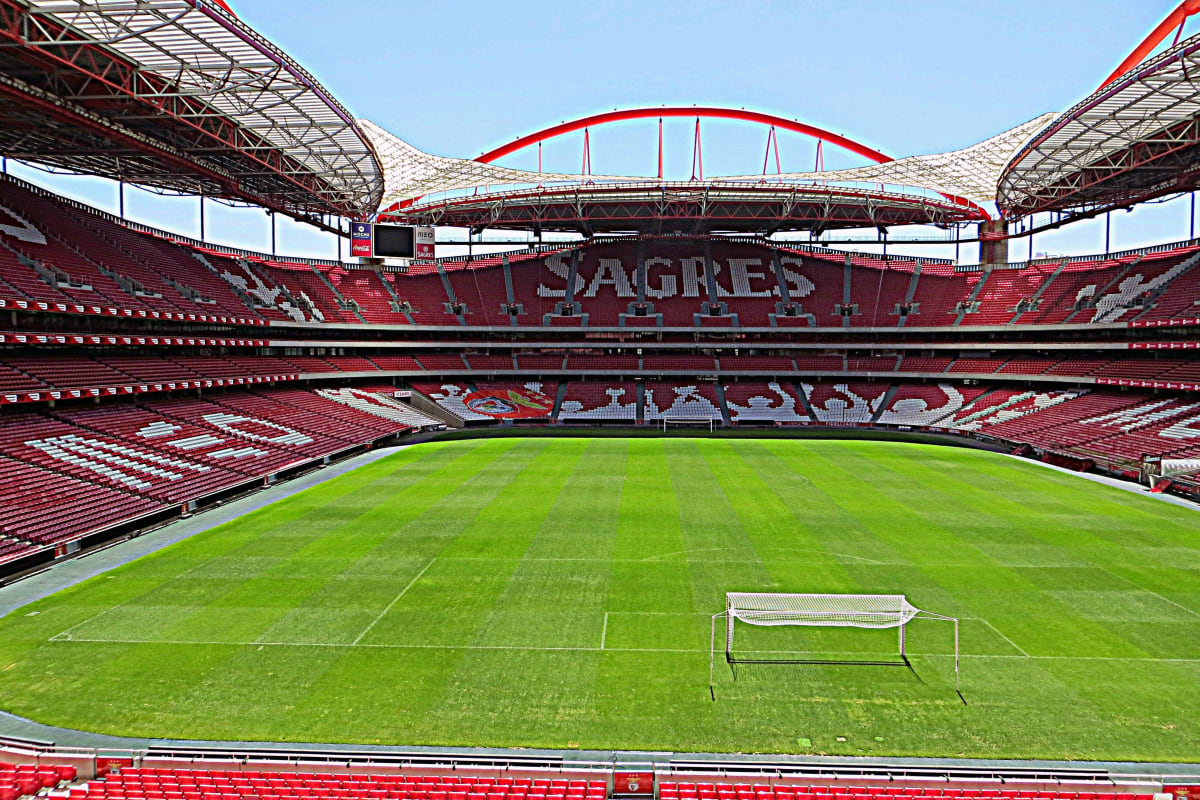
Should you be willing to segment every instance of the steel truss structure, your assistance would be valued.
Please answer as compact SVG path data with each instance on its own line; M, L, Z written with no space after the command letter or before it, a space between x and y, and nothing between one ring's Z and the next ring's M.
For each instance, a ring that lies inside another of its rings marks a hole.
M1190 191L1200 185L1200 36L1192 36L1109 83L1047 125L1008 163L998 185L997 204L1007 216L1018 217L1046 211L1062 211L1074 215L1092 215L1173 193Z
M838 228L886 227L913 224L950 225L979 218L972 209L948 200L917 194L798 184L719 180L708 182L641 182L584 183L563 187L541 187L524 191L502 191L411 206L395 216L416 224L457 226L480 230L490 228L577 231L587 236L604 232L677 233L701 234L716 231L752 231L768 234L780 231L809 230L817 233Z
M310 75L283 52L211 0L0 0L0 149L6 156L181 192L238 199L303 218L325 214L358 217L375 211L382 195L382 168L353 117Z
M666 107L612 111L567 122L522 137L471 160L435 156L422 151L366 120L360 121L384 163L385 183L383 218L419 224L462 226L476 229L503 228L576 231L586 235L608 231L673 232L813 230L921 224L947 226L991 219L982 203L994 203L996 180L1014 152L1055 115L1047 114L973 146L952 152L896 160L846 137L803 123L759 112L706 107ZM664 117L696 116L695 159L700 157L700 118L734 119L769 126L768 142L773 141L776 128L797 132L845 148L876 163L863 167L830 171L703 178L701 161L698 180L666 181L661 174L653 178L587 175L589 128L618 121L659 118L659 160L662 164L661 124ZM491 162L523 148L575 131L584 131L584 174L532 172L499 166Z

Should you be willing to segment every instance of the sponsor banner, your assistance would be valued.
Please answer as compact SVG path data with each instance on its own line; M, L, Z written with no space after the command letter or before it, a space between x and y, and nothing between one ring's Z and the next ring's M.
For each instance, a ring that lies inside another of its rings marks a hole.
M371 223L361 222L353 222L351 225L351 236L350 255L360 257L372 257L372 227Z
M132 768L134 764L133 758L127 757L119 757L97 756L95 760L95 774L97 778L103 778L111 772L123 768Z
M613 795L654 795L654 773L649 771L639 772L627 772L619 771L614 773L613 784Z
M1200 785L1196 784L1188 785L1164 785L1163 792L1171 795L1179 800L1200 800Z
M418 227L414 229L414 258L420 260L435 259L435 229L432 227Z
M548 416L553 408L553 399L539 392L523 389L482 390L470 393L463 398L464 405L473 412L501 419L535 418Z

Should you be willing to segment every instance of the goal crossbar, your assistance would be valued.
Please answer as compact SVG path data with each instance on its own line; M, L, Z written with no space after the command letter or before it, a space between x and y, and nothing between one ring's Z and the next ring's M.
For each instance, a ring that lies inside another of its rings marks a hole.
M712 615L710 649L710 694L713 690L717 621L723 619L725 627L725 653L727 662L734 663L733 646L736 621L755 626L854 627L872 629L899 628L899 656L908 664L906 649L906 627L913 619L926 619L954 623L954 655L955 691L959 691L959 619L921 609L909 603L905 595L748 593L744 592L726 592L726 610Z

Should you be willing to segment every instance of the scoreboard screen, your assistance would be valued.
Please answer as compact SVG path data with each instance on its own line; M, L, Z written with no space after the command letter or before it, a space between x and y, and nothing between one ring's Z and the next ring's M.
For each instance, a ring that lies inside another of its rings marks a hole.
M376 224L373 231L374 243L373 249L375 257L390 258L414 258L416 254L416 229L410 226L386 225Z

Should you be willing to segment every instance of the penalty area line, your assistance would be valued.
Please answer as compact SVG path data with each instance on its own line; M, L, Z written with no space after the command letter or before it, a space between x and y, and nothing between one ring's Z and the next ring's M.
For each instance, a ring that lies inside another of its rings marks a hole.
M587 646L487 645L465 644L461 645L412 643L406 644L362 644L326 642L247 641L211 640L102 639L69 638L50 637L47 642L69 644L141 644L248 647L253 646L288 647L393 649L532 651L552 652L659 653L708 655L707 648L622 648ZM1083 661L1170 663L1200 663L1200 658L1131 657L1123 656L1043 656L1008 654L965 654L960 654L961 659ZM753 651L762 655L797 656L856 656L873 655L855 651ZM922 653L912 655L915 659L934 658L954 659L954 653Z
M396 604L407 592L425 573L433 564L438 559L435 555L400 592L354 640L351 646L358 646L362 640L373 628Z
M986 619L981 617L971 618L982 622L986 625L1009 644L1027 658L1033 658L1033 656L1028 652Z

